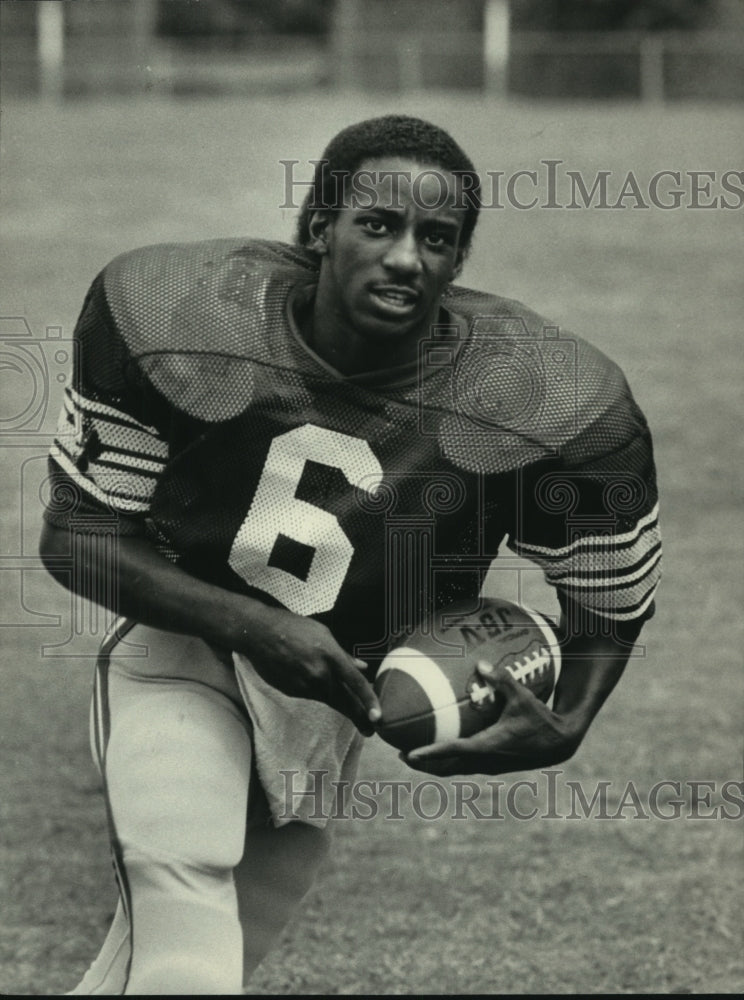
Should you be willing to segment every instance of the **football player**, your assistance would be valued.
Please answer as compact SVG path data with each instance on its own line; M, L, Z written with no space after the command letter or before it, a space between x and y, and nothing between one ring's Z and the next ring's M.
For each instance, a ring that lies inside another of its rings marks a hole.
M76 994L238 993L311 883L329 844L327 822L311 798L288 823L280 770L296 771L295 790L319 768L332 780L352 778L361 744L381 715L370 680L385 651L426 613L460 598L475 601L501 542L541 566L563 605L564 669L550 710L504 673L483 668L484 678L502 691L507 705L498 723L470 739L422 748L407 757L411 766L436 774L505 772L554 764L571 756L618 679L643 621L652 613L660 559L654 470L649 430L617 366L578 337L545 337L546 322L519 303L455 285L479 214L479 181L471 161L447 133L419 119L391 115L350 126L330 141L301 211L296 246L247 239L148 247L118 257L93 281L76 328L77 360L50 460L53 489L40 549L47 565L62 583L121 615L100 650L92 702L92 746L103 780L120 901L109 935Z

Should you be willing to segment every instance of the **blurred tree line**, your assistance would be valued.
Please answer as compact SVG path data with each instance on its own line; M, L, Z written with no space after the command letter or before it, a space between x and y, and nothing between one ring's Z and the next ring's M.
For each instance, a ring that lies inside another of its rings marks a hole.
M334 0L159 0L157 16L157 34L200 45L218 42L222 46L239 46L258 35L290 35L319 36L327 33Z
M512 0L512 24L515 30L570 31L595 31L624 30L641 31L699 29L709 26L718 5L717 0Z
M255 36L278 35L324 36L328 34L334 5L345 0L158 0L157 34L196 44L215 42L225 46L241 46ZM695 30L715 27L719 18L726 20L728 29L733 14L739 22L744 0L511 0L511 17L513 30L572 31L642 31ZM376 0L368 0L371 8Z

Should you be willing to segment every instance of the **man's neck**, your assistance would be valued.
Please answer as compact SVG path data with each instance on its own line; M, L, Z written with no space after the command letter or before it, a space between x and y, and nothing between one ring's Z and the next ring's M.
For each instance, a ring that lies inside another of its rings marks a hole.
M308 346L326 363L342 374L349 376L392 369L414 363L418 357L418 345L422 336L428 335L429 323L398 336L393 333L388 337L369 338L359 334L347 320L335 310L326 308L316 295L315 299L302 305L296 318L301 333Z

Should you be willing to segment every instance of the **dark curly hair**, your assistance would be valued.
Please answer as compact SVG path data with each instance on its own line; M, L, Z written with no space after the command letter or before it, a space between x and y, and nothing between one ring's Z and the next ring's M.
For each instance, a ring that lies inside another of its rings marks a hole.
M339 208L341 195L336 178L352 175L365 160L386 157L398 157L410 159L423 165L434 165L463 177L466 213L460 237L460 246L464 253L468 251L480 208L480 181L474 166L470 159L449 134L441 128L419 118L400 115L388 115L369 119L345 128L332 139L316 164L313 182L305 198L299 214L296 231L296 242L305 247L311 242L309 223L313 211L319 208Z

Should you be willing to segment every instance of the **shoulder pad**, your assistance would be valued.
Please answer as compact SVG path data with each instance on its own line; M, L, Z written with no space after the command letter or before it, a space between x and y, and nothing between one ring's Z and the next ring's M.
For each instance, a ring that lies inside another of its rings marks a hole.
M267 330L284 324L287 295L296 284L313 282L317 274L316 258L304 249L266 240L222 239L195 243L154 245L129 252L113 260L104 271L104 284L111 313L133 359L158 391L177 407L202 420L226 420L243 410L250 398L256 362L269 352Z
M624 377L617 365L582 338L562 329L516 301L453 286L443 301L448 308L465 319L468 334L455 359L451 374L452 409L441 425L440 442L444 453L452 462L473 471L503 472L565 452L576 439L588 442L587 429L611 412L618 437L627 441L629 421L616 420L618 410L630 413L634 405ZM614 446L603 433L603 447Z

